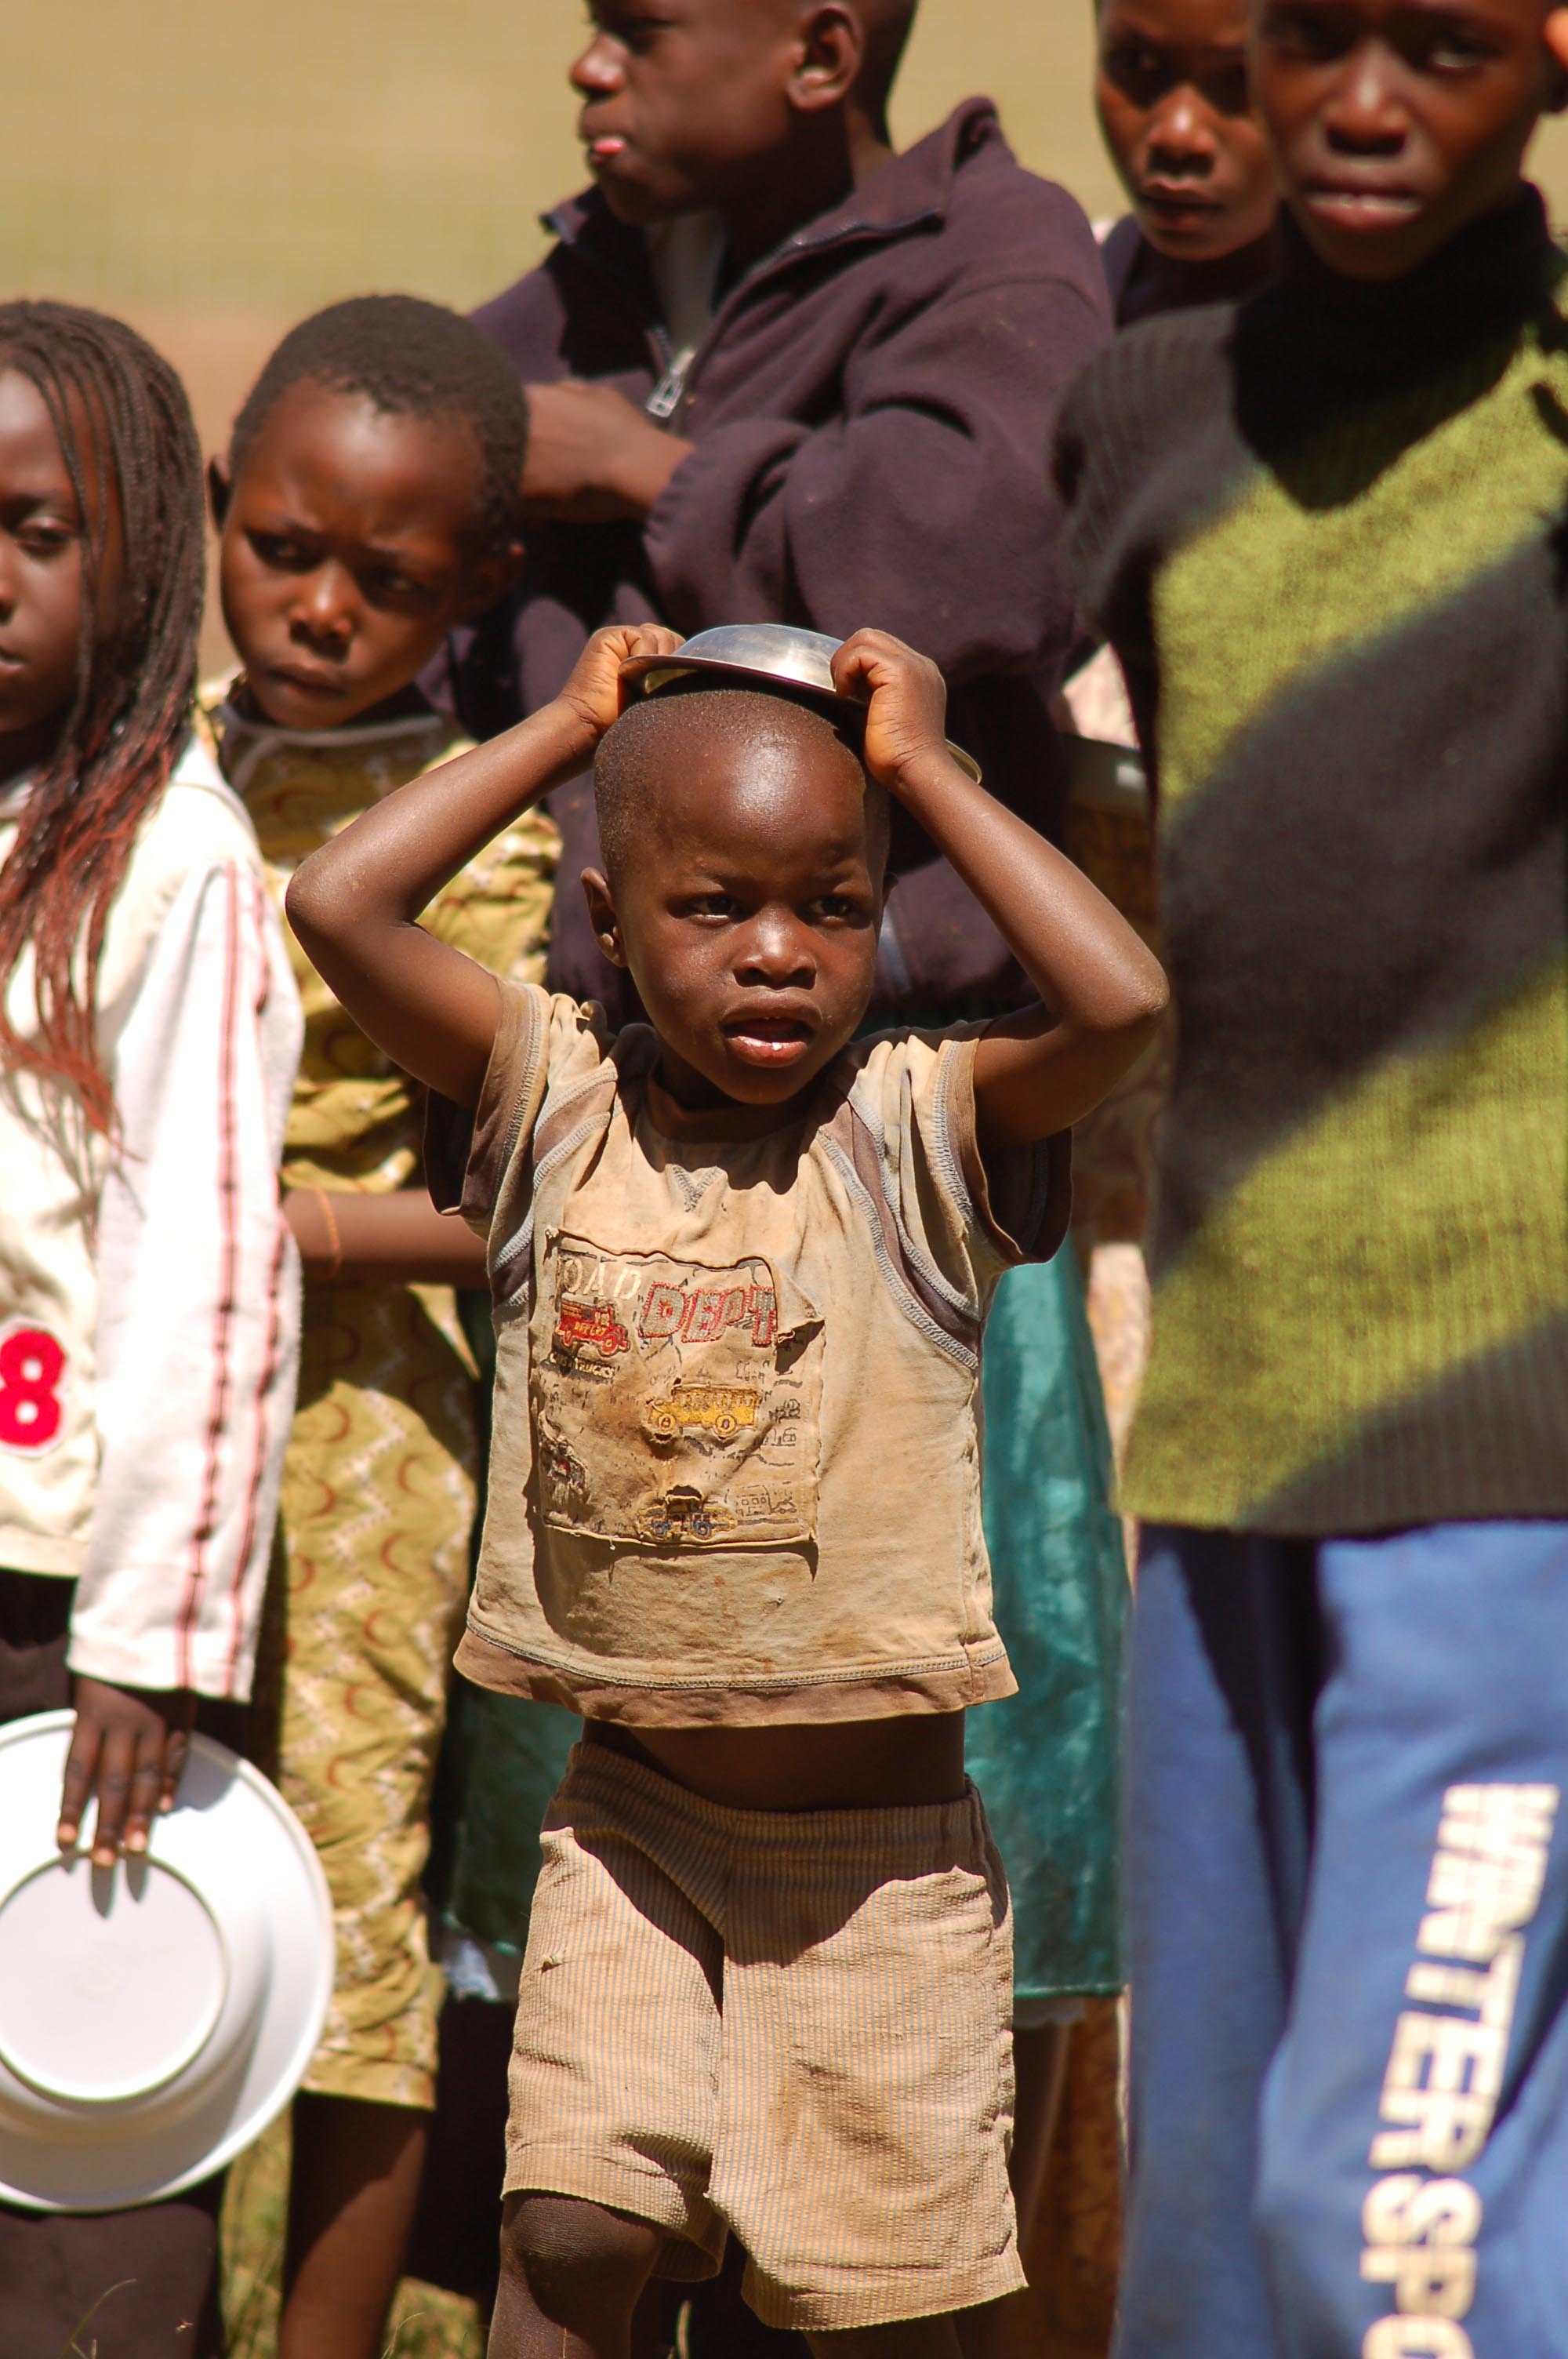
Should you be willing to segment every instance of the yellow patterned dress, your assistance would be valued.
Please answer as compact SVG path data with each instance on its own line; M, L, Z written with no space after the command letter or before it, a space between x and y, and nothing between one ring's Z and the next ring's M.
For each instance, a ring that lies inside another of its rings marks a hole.
M479 1454L474 1372L449 1288L313 1282L306 1287L298 1403L285 1467L280 1516L282 1572L275 1625L282 1656L278 1766L281 1787L313 1837L334 1897L339 1971L331 2012L304 2086L319 2093L419 2107L434 2104L435 2008L420 1885L428 1845L428 1798L446 1715L450 1658L464 1616ZM205 705L224 772L250 811L278 901L297 864L372 804L467 745L433 710L393 723L289 733L247 720L219 690ZM345 1014L289 937L305 1016L305 1045L282 1167L286 1186L378 1193L421 1184L422 1095ZM502 974L540 979L558 841L546 817L529 813L469 864L425 915L429 929Z

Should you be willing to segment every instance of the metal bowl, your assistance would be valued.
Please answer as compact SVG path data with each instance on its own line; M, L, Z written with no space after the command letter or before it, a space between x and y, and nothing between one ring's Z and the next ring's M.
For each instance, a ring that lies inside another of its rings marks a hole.
M857 722L864 717L865 700L841 695L833 683L832 658L844 642L829 636L785 624L719 625L692 636L672 655L631 658L622 665L621 676L623 705L638 696L653 696L677 681L698 674L759 689L775 685L802 692ZM948 740L947 749L959 766L978 784L982 775L973 757Z

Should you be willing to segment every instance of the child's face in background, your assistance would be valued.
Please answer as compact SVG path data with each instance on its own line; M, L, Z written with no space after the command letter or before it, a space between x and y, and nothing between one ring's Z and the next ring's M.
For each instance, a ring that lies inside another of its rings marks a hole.
M464 423L383 413L366 397L303 381L285 392L263 421L234 478L213 469L214 504L222 535L220 582L225 625L244 669L249 694L263 715L279 727L315 730L340 727L373 712L408 689L452 627L492 600L504 584L492 560L476 564L474 545L481 516L481 461Z
M1568 57L1568 9L1543 15L1540 0L1260 0L1252 56L1254 90L1291 205L1312 245L1330 266L1352 277L1379 280L1399 276L1439 251L1464 225L1503 201L1517 184L1523 151L1539 114L1561 107L1562 59Z
M727 1101L758 1108L781 1107L803 1092L852 1036L868 1006L874 978L882 894L883 842L872 841L872 815L864 777L851 755L826 764L811 748L770 740L750 752L703 735L699 723L690 732L690 755L661 782L657 801L637 823L634 857L611 888L594 872L584 878L596 931L631 973L662 1044L665 1083L684 1105L701 1106Z
M1096 103L1104 136L1146 239L1163 255L1190 263L1219 259L1263 237L1272 223L1279 199L1272 165L1249 95L1246 59L1248 19L1245 0L1104 0L1098 20Z
M86 528L63 452L42 394L32 380L0 360L0 766L8 773L46 751L49 732L71 704L81 632ZM116 509L106 539L99 600L105 615L113 607L122 565ZM85 418L77 419L89 499L96 495L96 472Z
M571 83L582 102L578 127L589 164L613 213L628 224L637 225L724 203L746 189L785 145L792 123L787 95L796 59L792 12L778 0L591 0L592 38L571 67Z

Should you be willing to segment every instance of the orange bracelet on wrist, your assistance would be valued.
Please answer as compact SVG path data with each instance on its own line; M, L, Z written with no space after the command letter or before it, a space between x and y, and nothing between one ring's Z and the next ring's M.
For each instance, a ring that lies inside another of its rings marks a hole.
M311 1191L319 1201L330 1244L332 1257L330 1266L324 1274L325 1282L330 1283L336 1280L341 1272L343 1257L341 1235L328 1192L319 1186L314 1186Z

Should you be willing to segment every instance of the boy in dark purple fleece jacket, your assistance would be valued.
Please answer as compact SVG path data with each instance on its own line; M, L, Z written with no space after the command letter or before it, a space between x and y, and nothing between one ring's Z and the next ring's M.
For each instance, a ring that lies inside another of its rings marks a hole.
M1072 603L1044 459L1058 399L1108 329L1103 278L1087 223L1070 196L1016 165L989 101L972 100L902 157L888 141L886 99L914 8L904 0L598 0L591 39L571 71L594 188L551 217L559 242L541 266L477 313L530 384L534 424L524 490L532 522L528 568L514 602L467 650L458 687L466 719L488 732L549 700L596 625L658 616L688 634L721 622L787 620L842 636L867 616L928 648L952 684L951 723L1004 802L1055 833L1064 775L1048 710L1072 633ZM896 844L901 876L885 918L876 1012L915 1009L935 1021L1016 1005L1023 987L993 927L927 842ZM617 978L600 958L579 898L568 890L558 901L551 980L559 989L614 1000ZM598 859L587 781L555 798L567 877Z

